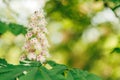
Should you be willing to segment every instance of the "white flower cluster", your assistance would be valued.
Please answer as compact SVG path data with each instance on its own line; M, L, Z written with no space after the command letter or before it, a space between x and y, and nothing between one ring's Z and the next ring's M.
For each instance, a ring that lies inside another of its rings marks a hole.
M27 59L32 60L36 60L41 62L42 63L47 59L45 58L49 57L48 47L49 47L48 41L46 37L46 34L48 34L48 32L46 28L46 25L47 23L44 16L43 10L39 10L41 11L35 11L34 15L32 16L31 16L29 25L28 26L28 30L26 36L25 34L26 40L24 46L23 45L24 52L25 52L27 53L21 56L21 60L23 60L27 58Z

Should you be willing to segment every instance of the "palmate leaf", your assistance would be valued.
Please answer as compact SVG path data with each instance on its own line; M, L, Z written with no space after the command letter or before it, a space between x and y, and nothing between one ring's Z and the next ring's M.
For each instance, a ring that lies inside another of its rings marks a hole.
M1 69L0 67L0 80L15 80L20 77L24 76L26 74L23 72L28 72L30 74L32 70L35 70L33 69L38 67L34 67L29 65L30 66L21 65L17 65L5 64L5 62L6 61L2 60L0 60L0 62L2 61L3 62L4 61L4 63L0 63L3 64L4 66L3 65ZM37 71L37 70L36 69L36 71ZM24 80L24 79L23 78L23 80ZM30 80L30 79L29 78L29 80Z
M0 80L101 80L100 78L95 75L88 73L88 72L77 69L69 69L67 66L63 65L54 63L56 62L50 61L47 62L43 65L40 65L42 64L36 61L31 61L28 63L26 63L24 62L19 65L15 65L7 64L7 62L5 60L1 59L0 60ZM48 69L44 66L45 64L49 64L52 68L53 69Z
M64 65L58 64L56 64L56 63L52 61L48 61L47 63L52 66L52 69L47 72L51 74L48 75L50 75L55 78L51 80L103 80L97 76L93 74L88 73L87 71L83 71L79 69L74 68L72 69L71 69Z

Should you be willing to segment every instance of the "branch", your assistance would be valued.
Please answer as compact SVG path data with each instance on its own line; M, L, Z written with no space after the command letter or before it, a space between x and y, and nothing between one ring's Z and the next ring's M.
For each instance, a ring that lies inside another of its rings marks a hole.
M115 11L116 9L120 7L120 5L118 5L113 8L111 8L107 2L108 1L103 0L104 4L104 6L110 8L113 12L115 15L119 20L120 22L120 15L119 17Z
M112 9L114 12L118 7L119 9L120 5L118 5L113 8Z

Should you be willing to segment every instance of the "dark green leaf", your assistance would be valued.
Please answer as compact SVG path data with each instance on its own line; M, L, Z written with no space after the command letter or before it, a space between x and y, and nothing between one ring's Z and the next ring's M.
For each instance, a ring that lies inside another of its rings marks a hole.
M21 25L10 23L9 25L9 29L13 34L17 35L21 33L25 33L25 29L24 31L25 28Z
M98 76L88 73L88 72L77 69L70 69L66 66L61 64L56 64L56 63L52 61L48 61L47 64L48 64L53 68L51 69L44 68L46 67L40 63L36 61L31 61L21 62L21 64L19 65L15 65L7 64L7 63L4 59L0 59L0 66L3 66L1 67L0 68L0 80L16 80L18 78L20 80L101 80Z
M0 20L0 34L2 34L6 32L6 31L10 31L11 32L15 35L23 34L27 34L25 33L27 32L25 27L22 25L17 24L13 23L6 24L8 23L2 22Z
M120 53L120 48L114 48L111 53L117 52L115 53Z
M0 21L0 34L1 34L5 33L8 29L8 25L3 22Z

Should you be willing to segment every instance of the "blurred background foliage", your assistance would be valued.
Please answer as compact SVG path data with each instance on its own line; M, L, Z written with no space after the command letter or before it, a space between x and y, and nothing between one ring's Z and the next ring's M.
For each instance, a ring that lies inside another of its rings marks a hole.
M22 50L21 48L24 42L24 35L26 32L27 23L28 23L30 15L37 9L41 7L43 7L45 11L46 17L48 23L47 27L49 31L48 39L51 46L50 49L51 58L49 59L53 60L58 63L65 64L71 67L83 69L100 76L105 80L120 80L120 48L120 0L46 0L48 1L42 0L1 0L0 3L0 56L1 58L5 58L9 63L18 64L19 64L19 57L21 53L22 55Z

